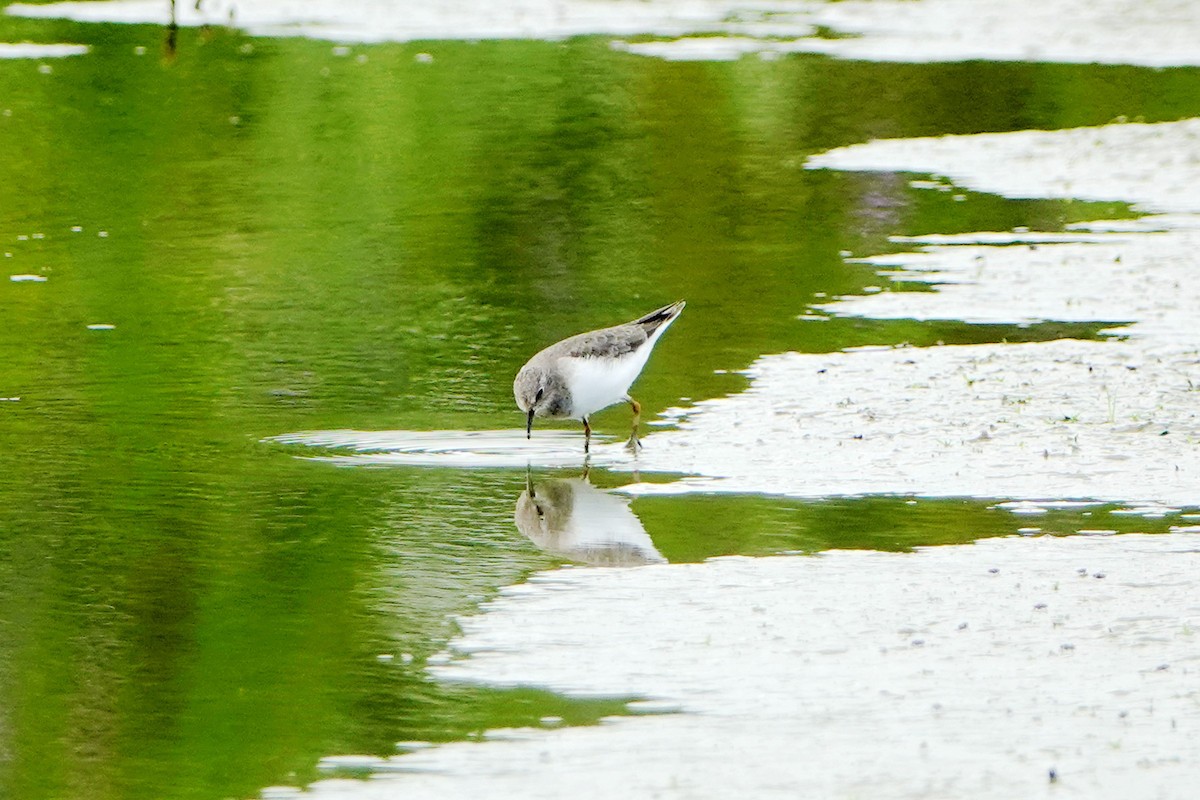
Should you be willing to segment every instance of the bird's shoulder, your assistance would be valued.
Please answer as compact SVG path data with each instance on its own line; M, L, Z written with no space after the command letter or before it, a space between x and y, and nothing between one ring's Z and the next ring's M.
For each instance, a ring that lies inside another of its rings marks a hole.
M615 358L633 352L646 343L648 336L640 326L626 324L579 334L562 341L556 348L560 357L585 358Z

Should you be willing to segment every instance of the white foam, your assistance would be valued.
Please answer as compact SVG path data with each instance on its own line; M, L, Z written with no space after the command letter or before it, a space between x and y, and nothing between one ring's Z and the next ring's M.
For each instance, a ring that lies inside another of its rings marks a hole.
M469 0L416 3L399 0L207 0L201 4L176 3L176 20L181 26L233 25L262 36L303 36L348 42L408 41L431 39L554 38L591 34L626 36L645 34L676 38L667 41L618 44L629 52L665 58L727 60L753 52L770 57L793 52L816 52L843 58L894 61L966 60L977 59L1138 64L1152 67L1200 65L1194 34L1200 26L1200 8L1186 0L1057 0L1048 3L1029 0L882 0L817 3L800 0L654 0L513 0L503 3ZM168 24L171 4L157 0L111 0L107 2L70 2L9 5L5 13L26 17L65 18L79 21ZM841 39L813 35L824 28L846 34Z
M627 491L644 494L695 491L765 492L810 497L875 493L1044 499L1049 491L1057 496L1182 505L1200 504L1200 351L1196 347L1145 349L1118 342L1057 341L1046 343L896 349L822 355L786 354L761 358L751 372L752 386L740 395L700 404L678 430L652 434L640 458L641 469L694 473L705 479L627 487Z
M395 781L385 778L355 787L318 783L310 789L315 798L569 797L753 797L1002 798L1042 796L1055 769L1062 791L1077 797L1185 796L1191 789L1200 752L1197 721L1200 608L1193 590L1200 554L1194 534L1092 538L1025 537L904 553L832 552L818 558L720 559L706 563L625 570L565 570L552 573L554 583L495 600L479 615L462 618L459 646L473 654L434 669L439 679L509 686L542 686L579 696L640 695L654 700L653 709L684 713L612 719L601 728L529 728L516 740L451 744L392 759L411 771Z
M1132 64L1155 67L1200 65L1200 49L1196 45L1196 31L1200 29L1200 6L1187 0L1056 0L1047 3L1033 0L882 0L853 0L822 5L812 21L853 37L806 40L807 50L847 58L893 61L956 61L980 59L1021 61Z
M810 157L805 167L849 171L905 171L940 175L961 187L1016 198L1074 199L1129 202L1146 212L1200 214L1200 192L1193 181L1198 169L1195 157L1200 151L1200 118L1166 123L1129 123L1051 131L1035 131L880 140L840 148ZM1194 218L1179 216L1163 220L1172 227L1197 225Z
M630 487L630 492L755 491L804 496L881 493L1045 499L1048 487L1060 497L1183 506L1200 504L1200 334L1194 253L1200 250L1200 119L1152 125L1134 124L1050 132L1036 131L869 142L813 157L810 168L923 171L948 176L959 186L1017 197L1071 197L1133 201L1158 212L1139 233L1126 225L1117 233L1036 242L1036 248L989 241L984 234L967 234L949 241L932 237L920 250L858 259L884 269L893 280L928 282L933 292L882 292L838 299L819 307L826 313L867 317L1030 323L1053 321L1119 323L1128 341L1076 341L923 348L861 348L829 355L791 354L763 356L748 372L753 385L745 392L675 411L681 429L647 436L641 468L695 473L701 479Z
M1056 0L1050 3L1021 0L849 0L835 3L782 3L770 17L770 24L731 29L727 37L684 38L621 45L628 52L672 60L731 60L752 52L771 57L789 53L819 53L845 59L904 62L988 60L1039 62L1130 64L1152 67L1200 66L1200 48L1196 47L1195 31L1200 28L1200 7L1187 0ZM833 31L841 36L813 35L820 31Z
M673 61L732 61L751 53L774 53L783 49L781 45L754 38L730 35L721 36L688 37L664 41L627 42L617 41L612 44L613 49L638 55L655 57Z
M345 466L416 466L506 468L531 466L536 467L582 467L585 462L583 433L560 430L536 430L528 440L523 428L493 431L413 431L401 430L379 431L339 430L297 432L270 437L265 441L324 449L329 453L305 454L305 457ZM595 433L586 461L596 467L632 463L633 457L621 444L604 441Z
M592 34L630 35L650 33L675 37L698 32L713 32L775 30L738 21L743 14L760 15L762 10L790 5L785 2L760 3L735 0L511 0L501 3L484 0L442 0L420 3L403 0L206 0L202 3L176 3L176 22L183 26L232 25L261 36L302 36L348 42L409 41L431 39L561 38ZM112 0L108 2L65 2L42 5L16 4L7 7L6 13L26 17L65 18L79 21L166 24L170 21L170 3L153 0Z

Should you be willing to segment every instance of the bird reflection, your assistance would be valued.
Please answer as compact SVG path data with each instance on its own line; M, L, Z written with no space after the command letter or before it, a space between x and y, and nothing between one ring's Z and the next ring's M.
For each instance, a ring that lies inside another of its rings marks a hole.
M517 528L536 545L548 553L591 565L613 567L665 563L666 559L658 552L637 516L629 509L629 499L599 489L590 484L586 477L570 479L543 479L536 481L529 474L525 489L516 502L515 521Z

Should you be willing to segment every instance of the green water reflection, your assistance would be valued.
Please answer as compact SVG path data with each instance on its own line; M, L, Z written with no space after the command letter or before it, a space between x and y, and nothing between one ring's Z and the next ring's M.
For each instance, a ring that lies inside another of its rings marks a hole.
M625 319L682 296L690 305L638 387L648 415L680 402L739 389L736 371L764 352L833 350L863 344L999 341L1097 335L1098 325L984 326L944 323L796 320L809 304L881 282L841 256L893 250L888 235L1015 228L1058 230L1071 221L1129 214L1117 204L1015 202L970 193L965 201L910 187L906 176L803 171L805 154L873 137L1098 124L1120 115L1163 121L1200 113L1197 71L1033 65L869 65L806 57L716 64L667 63L614 52L604 40L357 46L344 58L324 42L250 39L225 30L180 31L177 56L163 59L161 29L0 18L0 40L87 42L86 57L0 62L0 249L6 274L44 274L46 283L0 282L0 398L0 441L0 798L210 798L254 795L263 785L311 780L319 757L338 752L388 753L399 739L443 740L556 715L580 724L619 710L619 702L579 705L537 692L508 693L429 684L422 667L453 633L451 618L556 559L519 533L512 516L525 476L503 471L341 470L295 460L262 437L305 429L487 429L519 425L509 378L532 351L568 333ZM631 507L666 559L847 547L902 548L1013 532L1020 522L981 503L880 499L787 503L751 498L643 498Z

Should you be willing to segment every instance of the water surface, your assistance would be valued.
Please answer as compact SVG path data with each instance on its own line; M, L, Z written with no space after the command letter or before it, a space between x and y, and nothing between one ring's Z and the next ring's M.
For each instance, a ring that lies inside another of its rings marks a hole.
M1118 204L1006 200L983 194L919 190L909 176L802 170L806 154L871 138L1100 124L1121 116L1166 121L1200 113L1198 71L1008 64L880 65L804 57L719 63L669 63L614 51L603 38L335 47L325 42L252 38L224 29L180 30L171 53L160 28L0 18L0 40L88 44L86 56L0 60L0 250L7 273L47 278L0 283L0 795L15 798L220 798L313 779L320 757L341 753L391 754L397 741L456 739L548 718L583 724L623 709L621 699L582 705L540 692L505 692L431 684L422 668L454 632L452 619L532 572L572 557L525 534L514 517L530 482L582 481L582 464L535 472L501 467L340 469L266 438L300 430L518 430L510 378L531 352L567 334L624 320L682 296L690 303L636 388L647 418L679 403L740 390L738 371L762 353L831 351L864 344L937 344L1097 337L1104 324L981 325L837 319L817 324L802 319L808 306L887 285L872 269L844 258L895 250L888 236L1025 228L1054 232L1075 221L1132 215ZM875 497L804 502L752 497L643 498L623 507L667 561L846 548L900 549L1011 534L1031 525L1054 532L1165 530L1179 515L1150 520L1109 507L1055 510L1033 523L989 501ZM587 477L597 503L627 503L615 490L629 477L595 467ZM626 418L616 410L597 416L600 433L624 433Z

